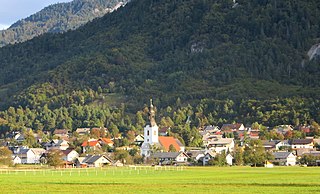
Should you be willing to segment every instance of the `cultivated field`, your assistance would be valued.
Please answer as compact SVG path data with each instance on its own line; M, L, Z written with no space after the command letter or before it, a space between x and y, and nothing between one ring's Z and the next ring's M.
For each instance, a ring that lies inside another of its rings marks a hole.
M265 168L237 167L160 167L107 167L109 168L53 170L48 169L44 170L4 169L0 170L0 193L103 193L229 193L307 193L320 193L320 168L298 167L276 167L271 169Z

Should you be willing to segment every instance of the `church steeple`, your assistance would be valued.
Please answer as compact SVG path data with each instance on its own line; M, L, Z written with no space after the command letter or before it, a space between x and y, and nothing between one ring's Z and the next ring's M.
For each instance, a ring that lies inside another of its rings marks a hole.
M157 125L155 119L155 110L153 104L152 99L150 99L149 115L149 120L151 128L152 127Z

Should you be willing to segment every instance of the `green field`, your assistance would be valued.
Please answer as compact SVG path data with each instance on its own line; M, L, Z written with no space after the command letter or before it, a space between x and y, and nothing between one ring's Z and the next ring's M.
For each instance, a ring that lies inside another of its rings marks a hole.
M320 193L320 168L298 167L253 168L249 167L165 167L160 168L150 167L122 167L114 168L110 167L108 168L89 169L43 170L25 170L21 169L17 170L12 169L8 170L4 169L0 170L0 193L102 193L229 193Z

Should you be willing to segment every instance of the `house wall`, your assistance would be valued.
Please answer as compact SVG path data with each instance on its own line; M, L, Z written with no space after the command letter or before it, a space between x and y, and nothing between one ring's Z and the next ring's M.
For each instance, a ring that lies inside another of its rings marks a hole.
M297 144L295 145L291 145L292 149L297 149L301 148L312 149L313 148L313 144L308 144L304 145L302 144Z
M292 154L290 154L287 159L286 165L289 166L295 166L296 164L296 156L295 156Z

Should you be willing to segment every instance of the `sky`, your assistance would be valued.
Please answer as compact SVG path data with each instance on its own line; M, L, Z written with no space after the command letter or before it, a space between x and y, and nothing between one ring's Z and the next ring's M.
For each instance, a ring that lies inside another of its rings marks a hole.
M73 1L71 0L0 0L0 30L7 28L14 23L19 20L27 17L39 11L45 7L52 4Z

